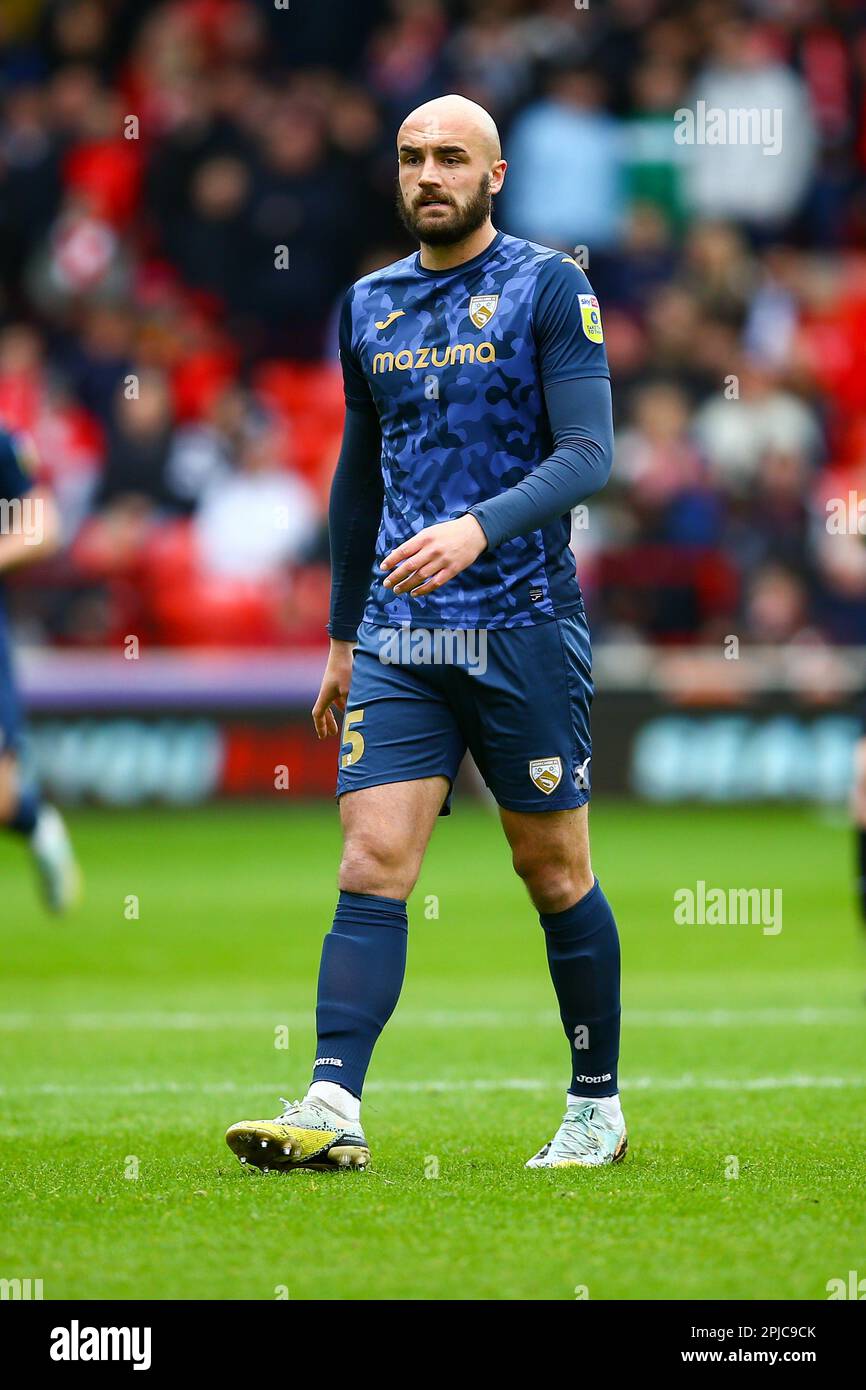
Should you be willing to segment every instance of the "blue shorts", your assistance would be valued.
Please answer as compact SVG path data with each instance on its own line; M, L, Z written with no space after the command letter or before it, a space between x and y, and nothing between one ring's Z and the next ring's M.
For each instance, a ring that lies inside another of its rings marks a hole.
M452 784L468 748L499 806L517 811L538 812L576 808L589 801L591 745L589 715L593 693L590 638L584 610L534 626L464 632L443 629L385 628L365 622L361 625L344 721L336 795L367 787L442 775ZM440 814L450 813L451 787Z
M23 730L23 713L14 678L10 641L2 615L0 613L0 756L11 751L17 752L20 746Z

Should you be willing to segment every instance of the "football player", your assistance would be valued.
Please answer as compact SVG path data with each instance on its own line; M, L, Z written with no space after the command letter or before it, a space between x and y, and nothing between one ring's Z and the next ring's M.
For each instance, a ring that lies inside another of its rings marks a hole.
M370 1156L360 1117L360 1097L372 1050L399 998L406 958L407 902L438 816L449 814L452 783L468 748L496 799L515 867L539 914L571 1063L564 1116L552 1139L527 1161L530 1168L607 1165L624 1157L627 1141L617 1082L620 1011L620 948L613 913L591 866L589 844L591 655L586 615L569 542L572 509L606 484L613 451L611 392L599 306L585 273L569 254L496 231L490 213L506 173L496 126L487 111L461 96L445 96L413 110L398 132L399 211L421 250L356 282L344 302L340 338L346 402L345 432L330 502L332 581L329 658L312 716L320 739L338 733L334 708L345 713L337 789L344 839L336 915L324 943L318 986L318 1044L310 1090L273 1121L243 1121L230 1127L226 1141L241 1159L264 1168L364 1167Z
M38 484L34 475L35 457L29 441L0 427L0 826L25 842L35 864L46 906L53 912L62 913L74 904L79 892L79 873L64 821L55 807L42 801L36 788L23 778L20 758L24 716L12 666L11 644L1 585L9 571L45 558L59 548L61 527L52 491Z

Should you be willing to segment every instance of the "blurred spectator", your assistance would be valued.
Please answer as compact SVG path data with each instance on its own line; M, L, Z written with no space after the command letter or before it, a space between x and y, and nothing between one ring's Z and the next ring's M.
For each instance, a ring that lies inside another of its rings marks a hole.
M800 577L780 566L772 565L758 570L749 582L745 614L749 635L755 642L776 645L788 644L804 637L808 624L808 598L805 585Z
M677 386L659 383L644 388L638 394L634 407L634 425L622 431L617 443L616 466L618 485L627 491L629 504L639 521L638 532L646 538L684 544L712 544L719 539L720 501L708 486L702 459L689 433L689 400Z
M765 30L728 14L712 32L710 58L695 79L688 106L697 113L699 102L709 118L719 112L725 139L717 144L712 133L696 120L697 142L682 146L689 153L686 184L689 208L700 217L738 220L755 230L780 232L801 207L815 166L816 139L808 92L800 78L773 55ZM749 115L748 131L730 129L733 117Z
M632 76L633 111L625 119L623 127L628 195L631 201L653 205L670 226L680 228L684 218L682 179L685 162L681 149L672 139L674 113L684 102L685 75L682 69L665 60L651 60L640 64Z
M193 173L185 214L177 219L172 239L174 254L179 271L188 285L208 290L222 298L227 308L243 307L248 289L247 274L253 251L248 225L244 216L250 193L249 171L244 162L235 156L222 154L205 159Z
M182 509L192 513L200 503L205 493L230 476L233 459L241 445L248 402L240 389L229 387L216 395L205 418L180 427L175 432L166 466L166 479L171 493Z
M460 25L447 45L446 56L459 75L461 91L487 108L497 120L502 120L532 93L533 57L525 35L515 22L515 5L491 0L481 0L464 24Z
M696 434L716 476L726 487L735 489L746 484L758 474L763 457L770 450L802 456L811 463L817 461L821 446L821 431L813 413L796 395L780 389L772 374L755 363L744 361L734 375L737 395L730 397L720 391L701 406L695 417Z
M166 477L166 468L172 436L172 413L169 386L163 375L154 371L146 371L133 378L131 385L117 387L113 418L109 426L105 465L97 502L101 507L120 498L133 497L146 500L156 506L171 505L173 500Z
M612 247L621 226L624 206L623 144L617 124L605 111L603 82L592 69L567 69L551 77L546 98L530 106L514 120L507 151L511 164L503 193L503 201L510 229L516 234L538 242L568 249L580 243L600 252Z
M194 534L204 572L216 576L259 581L275 575L285 565L298 562L310 548L317 530L318 510L314 496L303 482L280 468L276 424L264 421L249 429L242 445L236 472L216 472L204 490L194 521Z

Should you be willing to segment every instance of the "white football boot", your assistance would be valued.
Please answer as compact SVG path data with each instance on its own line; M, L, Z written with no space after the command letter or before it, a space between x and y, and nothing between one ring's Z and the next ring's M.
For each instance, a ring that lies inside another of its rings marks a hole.
M29 838L29 845L36 867L45 904L52 913L63 914L77 903L81 894L81 874L63 818L54 806L44 803L39 810L36 825Z
M628 1145L625 1123L617 1097L597 1100L588 1099L569 1103L564 1117L556 1134L525 1166L529 1168L548 1168L570 1166L597 1166L619 1162L625 1155Z

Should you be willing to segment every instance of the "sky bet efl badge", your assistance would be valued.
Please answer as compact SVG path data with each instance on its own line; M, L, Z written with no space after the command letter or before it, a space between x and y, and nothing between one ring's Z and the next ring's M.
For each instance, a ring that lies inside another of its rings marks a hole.
M582 321L584 333L590 341L601 344L604 340L598 301L594 295L582 294L578 296L581 309Z
M469 305L469 316L473 324L480 329L486 325L496 312L499 298L498 294L472 296Z
M560 783L562 775L562 763L559 757L536 759L529 762L529 771L531 779L538 789L547 795L551 794Z

